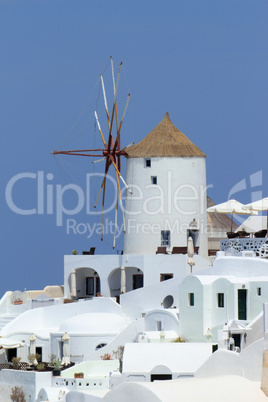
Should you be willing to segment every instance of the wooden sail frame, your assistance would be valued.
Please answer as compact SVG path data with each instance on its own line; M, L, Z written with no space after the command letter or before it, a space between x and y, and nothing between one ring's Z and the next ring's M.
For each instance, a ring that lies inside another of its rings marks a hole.
M113 103L111 116L109 113L107 100L103 75L100 75L104 103L108 125L108 139L106 143L104 136L99 120L96 109L94 112L95 118L102 141L104 145L104 148L92 149L85 149L61 151L53 151L52 154L57 155L61 154L64 155L68 155L92 157L98 157L103 158L92 163L96 163L105 160L105 165L104 176L94 207L96 208L99 198L102 192L102 223L101 240L103 240L103 226L104 210L107 175L110 167L113 166L115 170L117 187L116 196L115 219L115 226L113 242L113 249L115 248L117 227L118 208L119 202L122 210L124 234L126 230L125 219L123 207L122 195L120 185L120 179L131 194L132 193L130 189L121 174L121 156L125 156L127 155L125 151L121 149L121 130L127 109L130 97L130 94L128 94L126 103L122 117L119 124L117 101L117 94L122 62L120 63L116 81L115 81L113 60L111 56L110 60L111 64L113 87ZM116 136L114 139L112 133L114 119L116 123Z

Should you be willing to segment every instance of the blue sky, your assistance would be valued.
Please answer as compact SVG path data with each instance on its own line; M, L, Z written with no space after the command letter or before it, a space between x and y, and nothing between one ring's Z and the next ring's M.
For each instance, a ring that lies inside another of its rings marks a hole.
M109 56L113 56L115 66L123 62L120 86L120 99L123 105L129 90L131 99L122 131L122 144L137 143L162 120L166 111L175 125L207 154L207 182L210 186L208 193L216 203L226 201L230 195L242 202L246 203L259 196L268 196L267 173L267 156L268 58L267 53L268 21L268 2L263 0L161 0L132 1L84 0L0 0L0 41L1 61L0 65L1 151L1 272L0 295L9 290L39 289L46 285L63 284L63 256L76 249L80 252L94 245L98 253L116 252L111 249L109 240L101 243L98 234L90 238L81 234L67 233L66 216L62 226L56 226L56 213L48 214L44 203L44 212L25 216L12 211L5 198L6 188L15 175L28 173L29 177L15 183L13 194L14 202L23 210L37 207L37 178L44 178L44 197L53 188L55 201L56 186L66 186L69 182L84 187L86 173L102 172L103 166L92 165L87 158L76 158L66 161L62 156L57 163L50 152L56 149L81 146L91 148L100 140L94 132L93 110L97 104L101 115L102 99L98 104L98 76L103 72L109 91ZM81 212L72 217L78 222L89 222L93 226L98 220ZM74 207L76 201L66 196L66 208ZM93 185L92 199L98 190L98 178ZM122 249L122 238L115 249Z

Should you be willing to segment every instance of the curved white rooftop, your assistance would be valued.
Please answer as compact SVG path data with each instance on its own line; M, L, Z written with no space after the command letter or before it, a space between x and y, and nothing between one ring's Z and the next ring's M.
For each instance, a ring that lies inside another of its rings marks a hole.
M240 402L238 401L249 402L256 401L261 402L267 401L267 398L261 390L259 383L250 381L244 378L237 376L223 376L207 379L194 379L166 381L156 381L152 383L124 383L119 385L108 392L102 400L106 402L128 401L129 402L149 402L175 402L179 401L196 402L206 402L210 401L225 402ZM78 399L68 398L65 401L70 402L78 401ZM84 402L91 401L84 395Z
M226 256L218 255L213 264L213 270L215 275L219 275L226 276L230 275L231 276L235 275L237 277L241 276L246 277L267 276L268 272L268 260L262 258L251 256L253 257L235 256Z
M14 334L28 334L33 333L38 336L49 339L50 333L58 332L61 326L70 319L77 319L77 325L79 325L79 315L93 315L87 318L94 320L95 329L98 324L95 316L105 313L110 318L111 316L120 317L121 307L111 299L107 298L96 298L89 301L73 303L42 307L26 311L7 324L0 332L1 336L11 336ZM116 319L115 324L111 325L111 329L115 326L120 327L125 321L121 321ZM65 328L69 328L68 324L62 329L63 333L69 331ZM107 318L108 322L111 320Z
M110 313L103 313L99 312L97 313L91 313L81 314L69 318L62 323L59 328L59 332L67 332L70 334L74 333L85 334L113 334L121 332L128 324L126 319L122 316L118 314Z

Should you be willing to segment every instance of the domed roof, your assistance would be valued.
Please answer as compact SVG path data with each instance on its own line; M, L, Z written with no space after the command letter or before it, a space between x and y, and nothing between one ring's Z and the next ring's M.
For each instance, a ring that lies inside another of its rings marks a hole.
M126 327L127 323L126 319L119 314L107 313L92 313L80 314L67 319L60 325L59 332L75 333L100 334L116 334L122 331Z
M175 126L171 121L168 113L166 113L164 119L141 141L137 144L127 148L125 150L127 157L133 158L146 157L205 157L206 155L195 145L178 129Z

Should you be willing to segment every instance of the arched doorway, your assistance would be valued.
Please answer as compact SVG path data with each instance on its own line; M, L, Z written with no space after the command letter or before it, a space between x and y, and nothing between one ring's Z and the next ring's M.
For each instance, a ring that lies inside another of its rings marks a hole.
M142 270L136 267L133 267L125 266L126 280L126 292L137 289L141 287L143 287L143 274ZM110 296L118 298L120 296L121 292L121 267L118 267L113 270L110 274L108 278L108 283L110 292Z
M76 297L77 299L84 298L89 298L94 297L100 295L101 291L101 285L100 278L97 272L92 268L78 268L74 271L76 271ZM71 290L71 276L70 274L69 281L69 287Z

